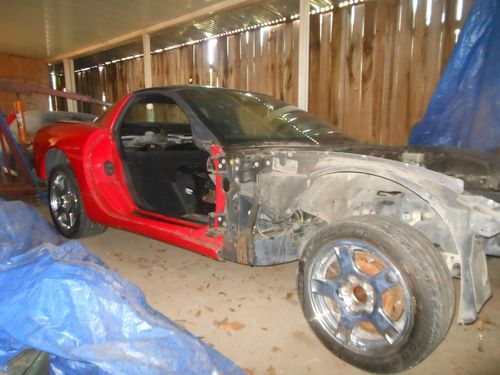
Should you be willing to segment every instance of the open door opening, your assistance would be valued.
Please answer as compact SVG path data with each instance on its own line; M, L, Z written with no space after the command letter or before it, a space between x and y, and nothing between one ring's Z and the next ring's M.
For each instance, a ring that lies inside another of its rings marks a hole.
M198 148L194 143L189 119L179 106L170 98L162 95L148 95L130 105L121 120L118 131L119 147L126 176L128 188L138 208L142 210L170 217L204 224L208 222L208 213L215 211L215 185L206 168L209 153Z

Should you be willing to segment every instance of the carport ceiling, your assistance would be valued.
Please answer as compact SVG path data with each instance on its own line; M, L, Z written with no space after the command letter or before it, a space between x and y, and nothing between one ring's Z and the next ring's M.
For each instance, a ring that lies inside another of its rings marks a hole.
M39 58L56 63L63 57L75 57L75 69L81 69L115 59L142 53L141 33L150 33L152 50L206 37L240 28L264 23L282 17L287 17L299 11L299 0L143 0L139 1L133 0L0 0L3 4L0 19L3 31L0 35L0 53ZM317 9L331 5L334 0L311 0L312 8Z
M229 8L248 3L256 3L258 0L116 0L1 0L0 22L3 30L0 34L0 52L4 53L50 60L54 58L136 32L191 14L202 11L213 12L220 8Z
M267 0L234 9L218 14L206 15L151 34L151 51L170 47L180 44L205 38L239 29L261 24L290 16L299 12L299 0ZM75 59L75 69L83 69L117 59L124 58L142 53L142 40L139 38L126 44L90 55ZM312 8L317 10L332 5L329 0L311 0ZM57 71L62 72L62 66L55 67Z

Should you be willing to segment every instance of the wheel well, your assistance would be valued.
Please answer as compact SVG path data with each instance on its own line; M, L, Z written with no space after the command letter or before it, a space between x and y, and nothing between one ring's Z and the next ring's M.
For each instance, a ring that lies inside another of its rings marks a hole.
M70 163L69 160L64 153L60 150L56 148L52 148L47 151L45 159L45 174L47 178L48 179L52 170L56 165L64 163Z
M302 210L319 217L327 222L333 222L349 216L370 215L377 215L390 217L414 227L424 234L430 241L439 246L446 252L457 253L456 244L448 227L436 210L425 200L414 192L395 182L376 176L357 173L336 173L318 178L312 182L309 188L301 195L299 206Z

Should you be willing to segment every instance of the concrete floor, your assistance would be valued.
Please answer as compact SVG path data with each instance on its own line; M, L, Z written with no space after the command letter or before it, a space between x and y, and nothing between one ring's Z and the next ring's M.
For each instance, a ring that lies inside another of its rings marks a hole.
M79 240L91 251L99 257L114 271L141 288L151 306L210 345L244 369L250 375L299 375L368 374L336 358L327 350L312 332L303 316L298 300L296 288L297 262L271 267L252 267L226 262L219 262L171 245L109 227L106 232L100 235ZM488 265L492 296L481 312L475 324L466 326L453 323L447 336L438 348L422 363L403 374L500 375L500 258L488 257ZM47 206L39 206L39 210L49 221L50 215ZM455 288L459 289L459 281L455 279Z
M133 234L109 228L104 234L81 241L115 271L141 288L152 306L212 346L252 374L360 374L365 373L338 359L325 349L309 328L303 316L298 302L295 281L297 263L261 268L255 268L224 262L218 262L188 251ZM475 325L461 326L454 323L447 337L437 350L423 363L411 370L407 374L500 374L500 259L490 258L488 262L493 292L493 297L480 314L480 319Z

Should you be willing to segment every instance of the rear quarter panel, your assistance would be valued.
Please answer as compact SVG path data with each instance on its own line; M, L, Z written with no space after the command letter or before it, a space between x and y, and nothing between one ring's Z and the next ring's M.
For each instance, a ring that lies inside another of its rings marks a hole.
M38 176L45 181L49 178L49 172L46 168L47 164L47 154L49 150L54 149L61 151L69 162L74 172L77 179L84 204L91 219L94 215L97 206L92 194L86 175L84 167L84 155L88 154L89 145L98 137L109 130L105 128L100 128L92 124L68 122L62 122L47 126L39 130L35 136L33 149L35 166Z
M75 172L83 167L82 162L84 152L87 142L91 135L100 130L100 129L92 124L67 122L61 122L44 127L37 132L34 140L33 151L34 155L35 167L39 177L45 180L49 178L46 168L46 158L48 150L55 148L63 152L69 161Z
M87 123L70 121L60 122L45 126L38 131L35 136L33 148L35 165L36 170L40 178L45 180L49 177L46 170L46 156L49 149L56 148L60 150L66 155L76 174L79 182L86 182L79 179L83 176L83 157L94 139L103 134L111 134L113 126L123 107L131 97L130 94L119 101L106 112L99 123Z

